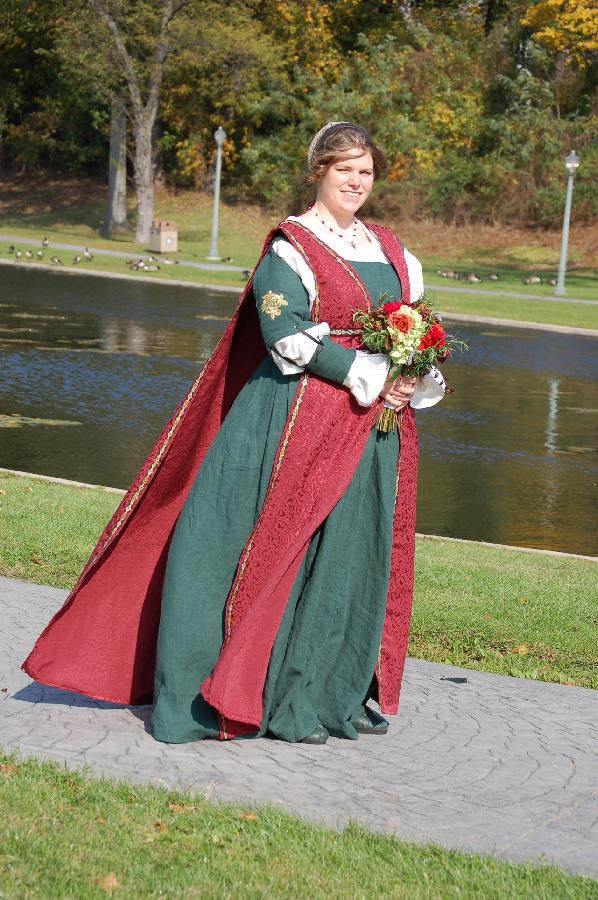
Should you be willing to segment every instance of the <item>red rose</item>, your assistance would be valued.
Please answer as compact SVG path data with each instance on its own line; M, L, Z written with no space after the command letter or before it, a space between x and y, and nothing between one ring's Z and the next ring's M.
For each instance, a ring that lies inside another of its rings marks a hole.
M389 315L390 313L398 311L403 304L399 301L397 302L393 302L384 304L383 310L386 315Z
M389 326L403 333L408 333L413 327L414 323L412 318L408 315L399 311L393 311L388 317Z
M443 328L439 324L434 323L424 336L421 341L418 347L419 351L434 347L435 348L440 348L445 346L446 340L446 334Z

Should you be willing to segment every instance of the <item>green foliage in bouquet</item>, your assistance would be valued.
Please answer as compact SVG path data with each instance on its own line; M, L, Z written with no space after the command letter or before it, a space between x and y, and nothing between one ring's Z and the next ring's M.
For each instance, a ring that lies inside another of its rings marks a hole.
M433 367L443 363L457 350L462 351L467 348L467 343L447 334L427 299L423 296L412 304L392 300L388 294L382 294L377 307L370 311L354 311L353 321L362 328L362 342L373 352L384 353L389 356L391 363L389 377L407 376L420 377L428 373Z

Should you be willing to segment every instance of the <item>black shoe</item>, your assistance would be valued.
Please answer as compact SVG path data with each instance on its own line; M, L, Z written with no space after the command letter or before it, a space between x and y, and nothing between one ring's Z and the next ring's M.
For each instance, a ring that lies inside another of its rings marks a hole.
M318 724L311 734L300 740L300 742L308 744L325 744L329 736L328 730L320 724Z
M383 735L387 733L389 724L387 720L372 709L364 705L362 713L352 719L352 723L357 732L361 734L366 734Z

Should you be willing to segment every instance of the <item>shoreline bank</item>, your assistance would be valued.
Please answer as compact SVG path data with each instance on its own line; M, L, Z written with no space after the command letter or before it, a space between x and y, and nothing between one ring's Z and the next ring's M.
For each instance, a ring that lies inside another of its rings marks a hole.
M451 537L450 536L425 534L416 532L416 537L421 540L428 541L447 541L459 544L471 545L493 549L502 549L510 551L519 551L524 553L537 554L570 559L576 559L598 563L598 556L593 556L546 549L503 544L491 542ZM60 485L82 489L96 490L101 492L112 493L124 496L126 492L124 489L101 485L76 481L53 476L8 469L0 466L0 475L6 475L21 478L27 478Z
M178 279L161 277L157 278L135 274L114 273L89 269L81 269L70 266L57 267L41 263L18 263L11 260L0 259L0 265L15 267L22 271L42 271L54 275L90 276L117 280L132 281L149 284L182 287L224 293L241 295L243 284L238 287L186 281ZM448 321L502 326L511 328L539 330L598 338L598 330L594 329L489 316L482 316L475 314L452 313L448 311L438 310L438 314ZM570 298L564 298L568 301L594 305L594 301L574 301ZM548 298L533 296L525 298L540 301ZM433 289L443 289L435 285L429 286ZM501 296L498 292L495 296Z

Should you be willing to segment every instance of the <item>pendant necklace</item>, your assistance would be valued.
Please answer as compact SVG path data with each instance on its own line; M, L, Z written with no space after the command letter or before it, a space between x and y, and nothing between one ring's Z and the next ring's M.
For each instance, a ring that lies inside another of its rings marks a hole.
M313 204L311 208L316 217L331 233L336 234L349 244L353 249L357 249L357 229L360 221L355 217L354 217L352 225L352 235L349 239L345 234L330 227L323 217L316 211L315 207Z

